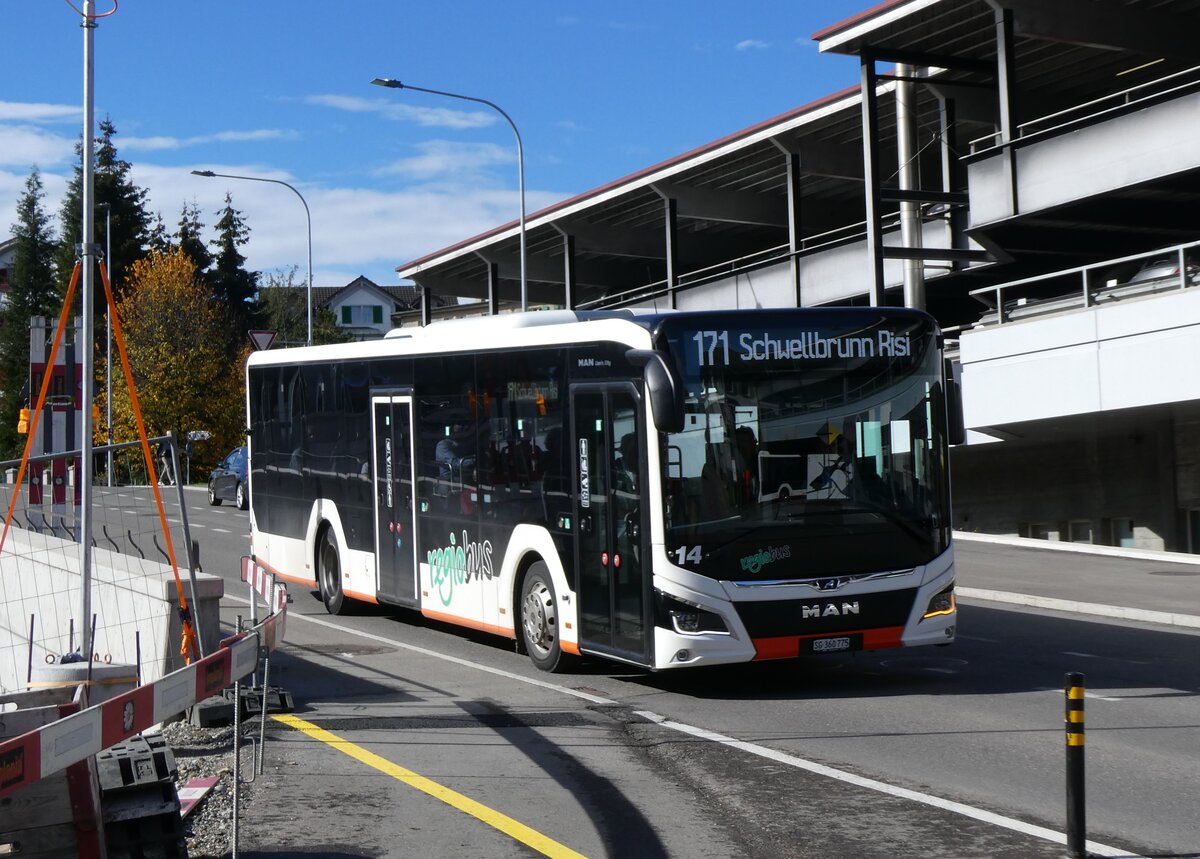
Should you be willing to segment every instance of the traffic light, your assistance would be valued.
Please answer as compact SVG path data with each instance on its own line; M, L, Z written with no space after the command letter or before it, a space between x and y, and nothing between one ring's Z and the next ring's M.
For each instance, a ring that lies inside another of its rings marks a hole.
M19 434L28 434L30 411L28 408L22 408L19 414L19 418L17 430Z

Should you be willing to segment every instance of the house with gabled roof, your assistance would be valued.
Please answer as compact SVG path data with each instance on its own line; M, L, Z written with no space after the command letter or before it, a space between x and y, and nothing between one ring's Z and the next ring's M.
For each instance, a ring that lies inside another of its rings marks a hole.
M396 324L392 315L420 310L421 291L410 283L384 287L361 275L345 285L340 287L313 287L313 302L315 307L329 309L333 314L338 327L348 332L355 340L379 339ZM445 299L438 297L437 304L445 303Z

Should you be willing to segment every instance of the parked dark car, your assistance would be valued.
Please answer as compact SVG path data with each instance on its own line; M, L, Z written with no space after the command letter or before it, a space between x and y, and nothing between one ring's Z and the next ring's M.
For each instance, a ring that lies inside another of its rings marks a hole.
M239 510L249 509L249 491L247 475L248 467L247 448L243 446L235 449L219 464L213 470L208 481L209 503L214 506L220 505L225 500L233 501Z

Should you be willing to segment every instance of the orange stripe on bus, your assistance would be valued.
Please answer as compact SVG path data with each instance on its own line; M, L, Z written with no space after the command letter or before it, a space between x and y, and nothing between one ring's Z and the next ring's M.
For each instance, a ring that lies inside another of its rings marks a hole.
M578 643L564 640L560 640L560 647L562 651L567 654L576 656L580 655L580 651Z
M379 601L375 595L357 592L346 589L343 586L343 592L346 597L356 600L366 602L373 604L379 604Z
M420 614L431 619L466 627L510 638L516 638L515 631L512 627L503 627L494 625L428 609L423 607Z
M314 588L318 588L318 583L315 578L308 578L284 573L259 558L255 558L255 563L271 572L279 579L292 583L308 586ZM350 590L343 587L344 595L348 598L378 605L378 600L375 595Z
M756 652L755 660L794 658L799 657L801 642L806 640L854 635L863 635L863 650L870 650L901 647L904 626L883 628L799 636L783 636L752 639Z
M308 578L286 574L272 568L262 562L258 562L260 565L265 567L279 579L292 583L311 586L315 588L317 584L316 580L312 578Z

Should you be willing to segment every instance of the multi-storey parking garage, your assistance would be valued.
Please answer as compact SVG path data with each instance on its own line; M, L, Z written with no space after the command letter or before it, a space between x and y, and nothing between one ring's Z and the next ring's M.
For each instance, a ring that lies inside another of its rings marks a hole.
M928 309L957 344L970 442L955 449L956 526L960 529L1146 548L1200 551L1200 357L1200 173L1200 51L1192 34L1200 20L1198 0L890 0L814 35L822 51L859 56L862 83L536 213L527 219L527 299L533 306L697 308L899 303ZM482 313L510 309L521 300L519 226L514 222L399 267L427 295L474 299Z

